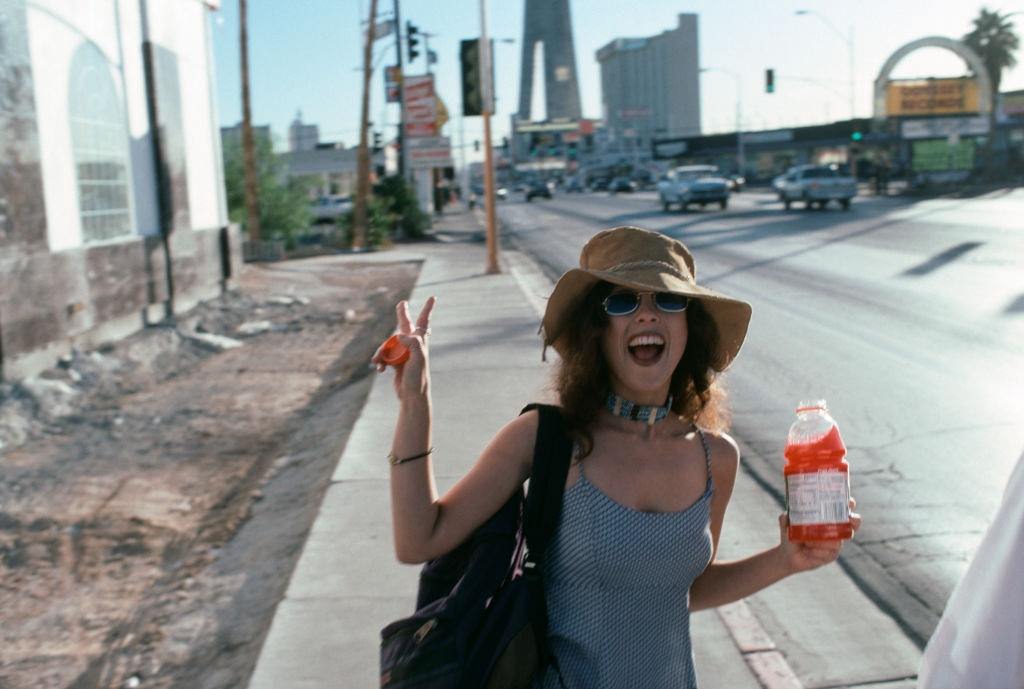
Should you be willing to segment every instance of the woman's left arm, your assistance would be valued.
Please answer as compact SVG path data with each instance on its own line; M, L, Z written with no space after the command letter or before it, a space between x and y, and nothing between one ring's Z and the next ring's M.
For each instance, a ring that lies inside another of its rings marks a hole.
M690 592L690 610L694 611L721 606L749 596L792 574L810 570L837 560L843 541L811 543L791 542L788 538L788 517L784 514L780 515L780 544L742 560L727 562L716 562L719 539L726 509L733 489L739 460L739 452L735 443L727 434L711 438L713 479L715 487L710 525L713 547L711 563L692 585ZM859 515L851 514L854 531L860 527L861 519ZM857 504L851 499L851 510Z

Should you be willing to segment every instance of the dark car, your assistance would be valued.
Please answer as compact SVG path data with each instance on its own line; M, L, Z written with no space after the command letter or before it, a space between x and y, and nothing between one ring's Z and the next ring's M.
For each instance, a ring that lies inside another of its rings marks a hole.
M535 197L541 197L551 199L552 195L550 187L546 182L537 180L528 184L525 193L525 199L528 203L530 201Z
M609 193L613 194L619 192L624 192L631 193L635 191L636 187L635 183L628 178L624 177L615 177L609 184L608 189Z
M590 186L591 191L603 191L608 189L610 180L607 178L597 178L591 181Z
M578 177L573 177L565 184L565 191L568 193L582 193L584 189L583 185Z

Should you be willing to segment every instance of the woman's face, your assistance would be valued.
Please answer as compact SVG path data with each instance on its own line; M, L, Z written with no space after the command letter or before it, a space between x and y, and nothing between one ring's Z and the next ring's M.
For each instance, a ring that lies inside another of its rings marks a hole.
M655 305L653 293L642 293L638 309L624 316L607 316L608 324L602 333L601 342L602 352L609 367L612 387L616 393L638 404L662 405L667 397L672 376L685 350L688 334L686 311L673 313L662 311ZM616 287L612 293L633 291Z

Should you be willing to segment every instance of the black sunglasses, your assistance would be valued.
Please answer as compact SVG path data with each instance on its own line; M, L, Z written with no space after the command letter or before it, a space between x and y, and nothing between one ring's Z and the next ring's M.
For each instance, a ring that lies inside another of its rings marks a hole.
M668 313L679 313L685 311L689 303L689 298L682 295L665 292L639 292L624 291L612 293L601 302L606 313L611 316L622 316L630 314L639 309L642 294L652 294L654 303L660 311Z

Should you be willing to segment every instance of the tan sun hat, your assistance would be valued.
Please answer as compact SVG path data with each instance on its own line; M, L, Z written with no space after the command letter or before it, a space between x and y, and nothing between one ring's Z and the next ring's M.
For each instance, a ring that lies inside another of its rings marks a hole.
M662 234L634 227L617 227L597 233L584 245L580 257L580 267L571 269L561 276L548 301L541 328L545 346L553 346L561 355L565 355L566 340L563 336L572 313L596 283L603 281L641 291L670 292L698 299L719 330L718 350L712 353L711 361L715 370L724 371L739 352L745 337L751 313L750 304L697 285L693 257L683 244Z

